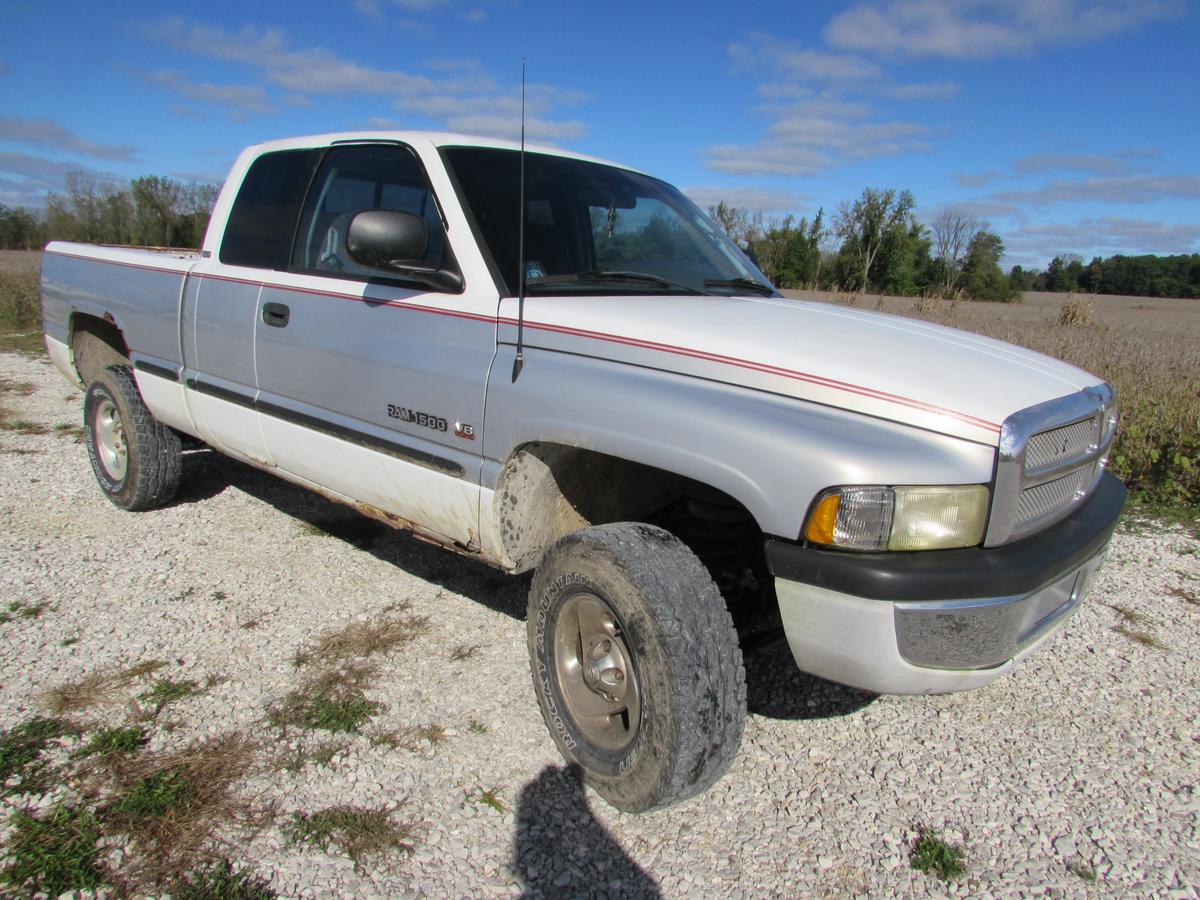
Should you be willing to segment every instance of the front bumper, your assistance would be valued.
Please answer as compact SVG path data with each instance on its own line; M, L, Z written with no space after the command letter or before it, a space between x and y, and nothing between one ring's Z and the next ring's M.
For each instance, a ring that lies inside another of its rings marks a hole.
M824 550L778 540L767 541L766 551L789 644L799 668L824 678L881 693L939 693L980 687L1002 675L1052 637L1078 607L1099 568L1126 496L1123 484L1107 472L1090 498L1067 518L1040 533L1003 547L905 553L857 554Z

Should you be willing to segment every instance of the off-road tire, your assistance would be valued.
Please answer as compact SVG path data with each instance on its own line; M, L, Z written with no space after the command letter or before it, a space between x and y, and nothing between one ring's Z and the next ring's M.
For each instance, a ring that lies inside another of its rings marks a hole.
M535 692L548 729L564 757L582 768L585 781L614 806L626 812L642 812L667 806L703 791L723 775L738 752L746 711L744 668L735 629L721 595L704 566L684 544L662 528L640 523L618 523L590 527L561 538L546 554L533 579L529 598L527 634ZM589 739L586 728L570 712L562 682L571 680L556 668L555 643L560 620L584 598L597 598L611 610L640 695L639 721L628 746L608 750Z
M143 402L130 369L126 366L109 366L88 385L85 395L84 410L85 442L93 472L104 495L118 507L132 511L151 509L167 503L174 497L180 481L182 466L181 444L178 437L171 429L154 418ZM107 463L100 435L107 432L112 444L112 428L106 428L101 419L113 417L114 407L119 433L119 441L124 445L124 471L113 473L114 463Z

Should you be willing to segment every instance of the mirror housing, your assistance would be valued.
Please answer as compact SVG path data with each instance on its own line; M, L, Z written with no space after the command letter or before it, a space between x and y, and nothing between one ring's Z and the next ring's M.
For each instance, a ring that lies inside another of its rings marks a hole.
M355 261L363 265L375 268L389 268L398 261L419 261L426 254L428 243L425 225L420 218L410 213L394 210L366 210L355 215L350 224L346 239L346 250Z
M457 272L432 266L423 260L428 248L428 235L424 221L418 216L402 211L381 209L360 211L351 219L346 238L346 250L352 259L364 266L392 272L398 277L417 281L438 290L458 292L463 289L463 280Z

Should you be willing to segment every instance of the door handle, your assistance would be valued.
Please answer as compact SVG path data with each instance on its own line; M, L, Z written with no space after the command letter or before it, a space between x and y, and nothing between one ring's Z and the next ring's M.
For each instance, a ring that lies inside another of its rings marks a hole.
M262 309L262 320L266 325L276 327L284 327L288 324L290 317L290 308L284 304L272 302L267 302Z

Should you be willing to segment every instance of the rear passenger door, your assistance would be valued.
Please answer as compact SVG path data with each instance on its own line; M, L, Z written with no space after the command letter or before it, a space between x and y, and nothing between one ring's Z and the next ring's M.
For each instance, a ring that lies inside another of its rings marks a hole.
M458 294L438 292L355 262L345 250L349 223L357 212L373 209L401 210L422 217L428 234L426 265L455 267L450 235L418 155L398 142L334 145L323 154L300 213L288 272L275 272L261 290L254 347L260 420L268 452L282 470L410 524L465 545L477 543L481 435L485 380L496 349L494 313L480 316Z

